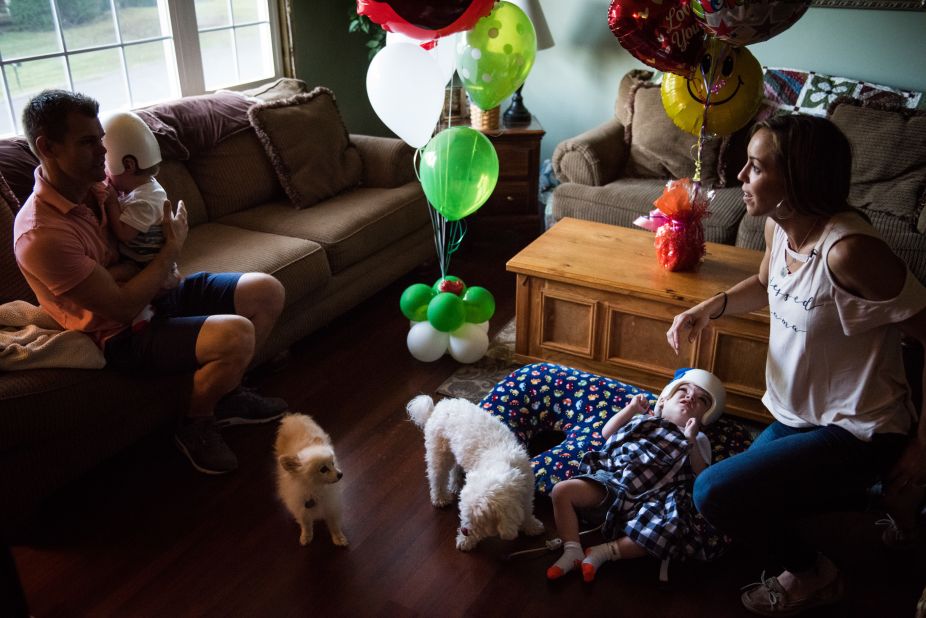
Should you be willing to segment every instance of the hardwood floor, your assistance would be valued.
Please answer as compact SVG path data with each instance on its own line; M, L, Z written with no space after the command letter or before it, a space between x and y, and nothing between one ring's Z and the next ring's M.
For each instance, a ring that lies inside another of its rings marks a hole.
M540 545L538 538L486 542L470 553L459 552L452 546L457 524L456 508L436 509L429 504L420 431L405 418L404 405L414 394L431 393L459 366L449 357L427 364L413 360L404 346L408 324L398 311L398 297L408 284L437 279L437 267L433 263L418 270L293 348L289 365L279 374L255 376L263 392L287 398L294 410L311 413L333 437L345 476L346 530L351 542L349 549L334 548L322 526L308 548L298 545L298 529L275 498L273 484L273 427L231 428L224 434L241 461L239 472L218 478L196 474L173 446L169 430L147 439L48 500L30 527L13 540L13 552L33 616L557 616L579 613L597 615L716 617L746 615L739 603L739 587L757 580L764 565L736 547L716 563L672 565L668 584L658 583L658 563L648 559L606 565L592 586L573 576L550 585L543 574L555 556L505 561L507 553ZM922 542L913 554L890 554L880 546L875 512L816 519L808 528L852 582L847 601L819 616L911 616L926 576L926 556ZM452 273L491 290L499 301L494 330L514 314L514 277L504 272L504 264L530 237L530 231L509 227L472 230L453 262ZM538 513L554 537L550 504L538 501Z

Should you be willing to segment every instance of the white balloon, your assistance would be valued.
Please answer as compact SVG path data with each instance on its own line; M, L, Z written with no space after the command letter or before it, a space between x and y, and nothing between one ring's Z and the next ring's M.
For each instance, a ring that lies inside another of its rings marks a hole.
M391 32L387 31L385 40L387 46L399 43L403 43L416 44L416 40L403 34L395 32Z
M456 68L456 61L457 57L456 48L458 38L461 33L453 33L437 39L436 44L428 53L437 61L445 86L451 78Z
M435 59L419 46L408 43L396 43L385 46L373 59L368 69L366 82L368 97L374 110L386 126L412 147L419 148L428 143L439 120L443 105L445 80Z
M428 42L417 40L400 33L386 32L386 46L404 43L416 45L425 49L422 45L430 45L430 48L425 50L437 63L441 73L444 86L450 80L456 67L456 50L457 40L460 33L453 33Z
M477 326L485 332L488 333L489 327L489 320L480 323L477 323L476 326Z
M429 322L424 321L416 324L409 330L407 337L407 346L413 357L422 362L432 362L441 358L448 349L449 341L449 333L438 331L431 326Z
M483 357L488 349L489 341L487 333L481 329L477 324L465 323L460 328L450 334L449 345L449 352L454 359L462 363L474 363Z

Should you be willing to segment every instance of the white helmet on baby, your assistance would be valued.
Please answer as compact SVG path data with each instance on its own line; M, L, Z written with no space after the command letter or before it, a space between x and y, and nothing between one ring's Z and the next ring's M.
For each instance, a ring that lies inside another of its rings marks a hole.
M148 126L137 114L130 112L116 112L103 117L102 126L104 131L103 144L107 150L106 157L106 166L110 175L116 176L124 173L125 169L123 162L124 157L133 156L136 160L138 169L148 169L160 163L162 159L160 149L154 135Z
M702 424L707 425L711 424L722 414L725 404L726 392L722 382L713 374L701 369L681 369L675 372L675 379L666 385L659 397L660 400L666 400L672 397L679 387L685 383L696 385L709 394L711 398L711 404L702 418Z

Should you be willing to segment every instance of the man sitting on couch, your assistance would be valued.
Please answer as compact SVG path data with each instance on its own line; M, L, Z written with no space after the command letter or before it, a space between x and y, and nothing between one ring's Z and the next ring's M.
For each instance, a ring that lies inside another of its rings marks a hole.
M25 134L41 165L36 169L34 191L15 218L13 243L17 263L44 310L64 328L85 332L103 349L108 365L124 370L194 371L190 407L175 433L176 443L198 471L213 474L230 472L237 468L237 459L217 431L220 426L243 423L263 423L279 418L287 406L283 400L264 398L239 387L244 372L282 312L285 289L277 279L264 273L197 273L182 280L179 286L162 295L158 294L188 235L187 212L181 200L175 214L169 201L164 201L164 245L154 259L134 277L118 282L107 269L119 260L115 242L107 224L103 132L98 116L99 103L83 95L60 90L45 90L31 99L22 111Z

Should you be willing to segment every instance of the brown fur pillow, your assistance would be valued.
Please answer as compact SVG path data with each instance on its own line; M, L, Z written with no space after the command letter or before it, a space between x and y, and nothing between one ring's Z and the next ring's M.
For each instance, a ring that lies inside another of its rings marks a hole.
M362 172L362 162L356 147L352 144L337 107L333 93L328 88L318 87L310 92L253 106L248 113L251 122L269 157L282 186L296 208L309 207L360 183Z

